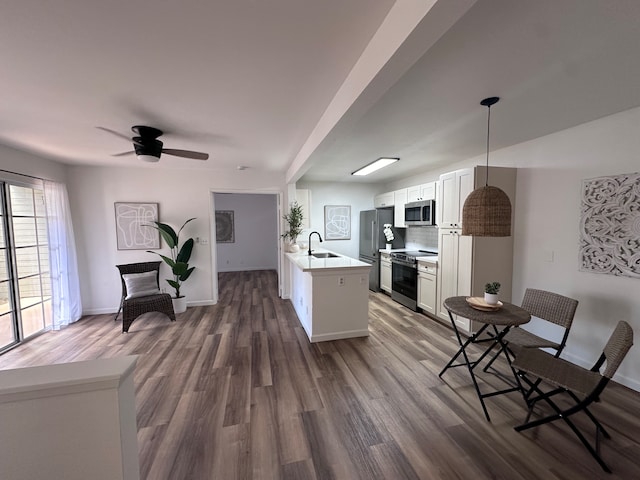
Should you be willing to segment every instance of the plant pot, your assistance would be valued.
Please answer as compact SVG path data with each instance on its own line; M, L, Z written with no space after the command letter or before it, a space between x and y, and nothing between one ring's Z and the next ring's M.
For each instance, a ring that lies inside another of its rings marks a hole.
M498 304L498 294L496 294L484 293L484 300L487 304L491 305L495 305Z
M181 313L185 312L187 308L187 303L186 296L180 296L182 297L172 298L174 313L178 314Z
M295 243L293 243L288 245L288 251L291 253L297 253L300 249L299 245Z

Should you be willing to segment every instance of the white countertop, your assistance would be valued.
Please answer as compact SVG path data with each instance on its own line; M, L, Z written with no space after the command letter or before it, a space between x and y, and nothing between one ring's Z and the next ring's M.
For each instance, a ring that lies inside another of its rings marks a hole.
M425 253L425 256L430 256L434 255L437 256L437 248L423 247L417 248L413 247L415 248L401 248L386 250L388 249L384 248L379 249L379 252L393 253L394 252L407 252L412 251L410 252L421 250L428 250L434 253Z
M424 255L426 256L416 257L416 260L419 262L436 264L437 266L438 260L438 256L436 255Z
M371 268L370 264L333 252L326 250L313 249L313 253L319 253L326 252L333 253L340 256L329 258L318 258L308 255L307 249L296 253L285 253L286 257L297 266L304 271L325 271L356 268Z
M438 254L425 254L424 256L416 257L416 260L419 262L431 263L437 265L438 261ZM379 253L389 253L398 252L415 251L417 248L401 248L399 249L393 249L389 250L385 249L379 249Z

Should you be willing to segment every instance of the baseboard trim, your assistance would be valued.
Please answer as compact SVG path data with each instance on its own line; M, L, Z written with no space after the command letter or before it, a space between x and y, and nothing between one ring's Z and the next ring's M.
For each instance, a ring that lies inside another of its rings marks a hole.
M369 332L367 328L362 330L355 330L340 332L335 332L323 334L316 335L312 335L309 339L311 343L351 338L360 337L365 337L369 336Z
M94 315L111 314L115 314L119 307L112 307L110 308L103 308L87 309L83 309L82 316ZM206 300L188 301L187 304L188 307L203 306L209 306L216 305L216 302L210 299L211 300Z

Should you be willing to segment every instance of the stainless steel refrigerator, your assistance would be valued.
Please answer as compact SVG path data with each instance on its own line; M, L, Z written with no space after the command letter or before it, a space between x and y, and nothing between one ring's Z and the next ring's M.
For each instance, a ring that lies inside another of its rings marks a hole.
M380 281L379 250L386 247L386 238L383 232L383 224L394 224L394 212L393 208L369 210L360 212L359 260L371 264L369 283L369 289L376 292L380 291ZM394 235L394 239L392 243L392 248L404 248L404 229L400 229L392 228Z

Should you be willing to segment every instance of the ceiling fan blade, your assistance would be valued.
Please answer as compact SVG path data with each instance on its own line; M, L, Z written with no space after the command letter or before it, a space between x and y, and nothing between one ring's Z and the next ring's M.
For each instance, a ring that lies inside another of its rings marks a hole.
M185 150L171 149L162 149L162 153L167 153L165 154L181 157L199 160L207 160L210 156L206 153L198 152Z
M112 156L117 157L123 156L127 156L130 155L135 154L135 151L128 151L126 152L119 153L115 154L110 155Z
M119 132L103 127L97 126L96 128L112 134L124 139L126 139L128 141L132 141L131 137L123 134Z

